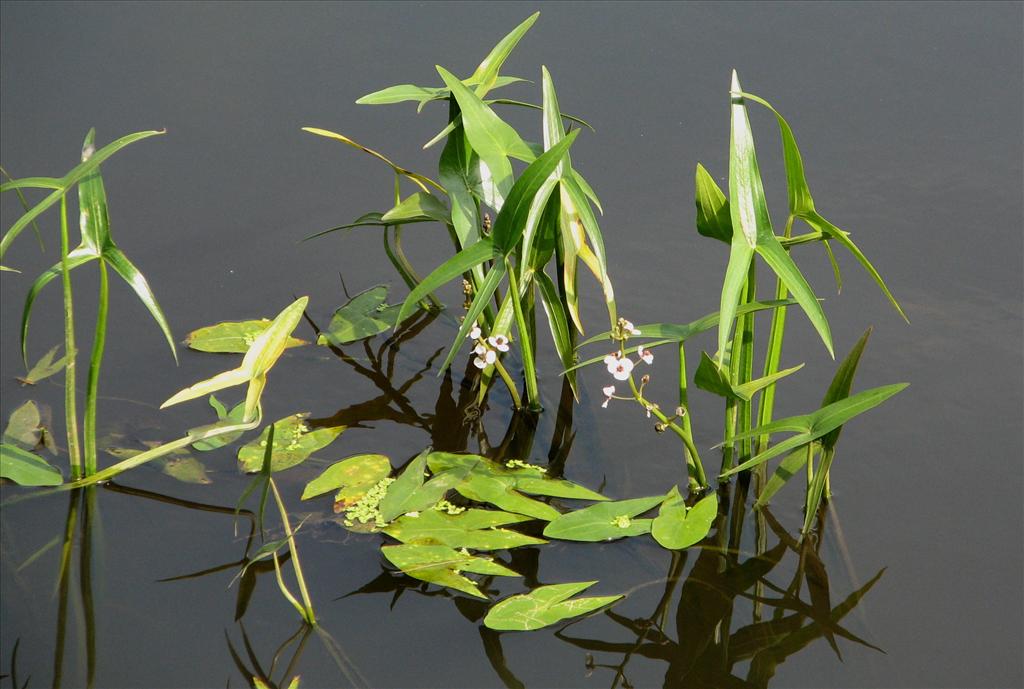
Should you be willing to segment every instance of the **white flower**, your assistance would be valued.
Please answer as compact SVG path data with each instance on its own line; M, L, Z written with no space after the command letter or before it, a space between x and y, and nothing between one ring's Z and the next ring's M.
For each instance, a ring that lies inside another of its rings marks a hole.
M488 338L488 343L497 350L501 352L505 352L509 351L509 341L507 337L503 335L497 335Z
M640 335L641 331L635 327L633 323L627 320L623 319L622 322L622 330L632 335Z
M617 367L620 355L617 353L612 353L604 357L604 362L607 368L610 373L614 373L616 367Z
M482 370L496 361L497 355L495 351L482 344L478 344L475 348L474 351L477 355L473 362L476 367Z
M474 325L467 337L470 339L477 340L481 338L482 332L479 326L474 323Z
M615 385L610 385L603 388L602 391L606 398L601 406L603 408L607 408L609 403L613 397L615 390Z
M649 350L641 346L637 348L637 353L640 359L645 363L649 365L653 363L653 353Z
M609 366L609 369L615 379L620 380L628 380L635 364L628 358L622 358L616 360L614 367Z

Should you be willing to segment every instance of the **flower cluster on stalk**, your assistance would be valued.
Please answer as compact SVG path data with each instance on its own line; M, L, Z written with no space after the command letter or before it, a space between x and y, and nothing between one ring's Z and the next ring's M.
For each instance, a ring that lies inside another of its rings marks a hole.
M477 355L472 362L477 368L482 369L497 362L498 352L503 353L509 351L509 338L504 335L494 335L484 339L482 331L479 325L474 324L467 337L477 342L473 352Z
M642 334L640 330L630 321L620 318L612 331L611 337L620 343L618 351L612 352L603 358L608 371L616 380L623 381L629 380L636 365L642 362L648 366L653 363L653 353L649 350L640 345L636 351L638 357L635 362L625 354L625 344L629 337ZM609 402L613 399L629 399L615 395L615 385L608 385L601 390L606 396L601 408L607 408ZM641 389L649 381L649 376L644 375L641 385ZM650 417L651 408L647 408L647 412Z

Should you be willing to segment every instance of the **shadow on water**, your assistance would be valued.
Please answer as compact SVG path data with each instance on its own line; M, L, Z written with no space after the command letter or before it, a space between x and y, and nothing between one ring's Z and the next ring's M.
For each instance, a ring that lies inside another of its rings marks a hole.
M882 576L881 570L866 583L837 599L819 551L828 530L829 504L821 505L815 531L802 541L781 524L769 509L751 510L757 490L756 478L719 487L719 515L708 537L690 550L673 552L663 577L654 580L664 587L650 615L629 617L609 608L601 613L615 632L593 635L585 617L564 624L550 637L584 653L590 683L630 688L631 663L638 658L661 665L665 687L767 687L781 664L823 638L841 660L839 639L881 651L840 624ZM219 573L235 571L234 629L224 629L227 668L232 668L252 687L255 678L271 687L283 687L302 670L302 658L314 633L347 685L369 686L358 665L323 626L279 624L277 644L259 651L244 622L259 581L268 576L267 586L274 586L275 566L269 559L260 559L254 545L265 541L261 515L235 506L207 504L113 483L70 493L63 532L53 541L61 545L57 584L52 686L70 686L66 655L72 616L77 622L77 642L84 650L84 686L93 687L97 673L97 619L113 612L94 607L93 580L97 542L102 532L99 508L101 490L140 500L156 501L179 509L227 516L247 526L240 553L219 564L158 580L164 582L202 579ZM551 424L546 453L550 475L562 476L576 435L573 425L574 397L567 383L562 388L557 408L544 413L513 412L500 438L491 440L482 420L487 400L478 401L475 387L479 371L469 363L458 385L449 369L443 377L434 406L425 411L417 407L410 392L432 368L440 349L404 379L395 371L399 349L430 323L434 316L423 313L374 348L372 339L356 343L363 356L332 346L339 361L373 384L379 394L309 422L314 426L364 426L381 420L426 431L434 448L450 452L478 452L498 461L535 457L537 434ZM503 650L503 633L486 628L482 621L492 602L471 598L410 577L381 563L378 576L334 600L377 593L389 595L391 611L403 595L450 599L465 622L477 626L483 656L506 687L526 687ZM540 586L543 546L513 549L497 559L523 576L526 588ZM31 680L20 676L15 642L5 676L19 689ZM493 577L482 577L478 587L492 599L502 595ZM340 517L328 513L319 520L336 522Z

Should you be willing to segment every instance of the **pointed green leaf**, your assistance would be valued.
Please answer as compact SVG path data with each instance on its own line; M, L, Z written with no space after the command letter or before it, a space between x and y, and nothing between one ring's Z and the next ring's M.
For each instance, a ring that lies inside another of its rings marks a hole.
M385 302L390 288L386 285L377 285L358 294L336 310L327 328L320 333L316 343L322 345L340 346L376 335L394 327L401 307L397 305L389 305Z
M23 385L33 385L63 370L66 359L66 356L56 359L56 354L60 348L60 345L56 345L45 354L38 361L28 372L24 378L17 378Z
M103 257L113 268L118 275L131 287L155 320L162 331L176 361L177 357L176 349L170 327L162 310L146 279L143 275L120 250L108 245L103 252Z
M463 250L446 261L427 276L412 290L404 302L395 322L403 322L413 311L421 300L439 287L469 271L475 266L489 259L494 258L494 248L490 239L485 238Z
M856 372L862 353L873 330L870 326L864 333L840 365L826 393L822 402L823 407L849 397ZM841 425L821 438L822 447L826 450L833 449L842 430Z
M461 575L462 571L488 575L509 576L518 576L517 573L487 558L470 555L442 545L398 545L381 547L381 551L385 558L408 575L427 582L457 590L479 598L486 598L473 581Z
M665 500L665 496L653 496L649 497L618 501L601 502L591 506L561 515L547 526L543 532L546 537L567 540L595 542L650 533L652 519L636 519L637 516L651 509Z
M777 492L811 460L815 448L815 443L807 443L793 451L784 458L765 484L758 496L755 507L760 508L768 504Z
M191 484L206 485L211 483L211 479L208 477L206 468L199 460L191 456L175 456L164 460L161 472L179 481Z
M21 217L5 234L0 243L0 260L3 257L11 243L26 226L42 213L57 202L77 183L94 170L109 157L126 146L137 141L153 136L165 133L164 131L143 131L123 137L103 147L73 169L60 179L60 187L54 191Z
M530 164L516 181L512 188L504 205L496 217L492 231L492 236L496 249L507 255L513 250L521 237L531 208L548 178L560 163L577 136L579 130L575 130Z
M455 548L465 548L484 551L515 548L520 546L542 544L547 541L497 527L529 520L529 518L511 513L473 509L455 515L429 509L415 516L409 514L394 521L383 530L388 535L404 543L431 545L444 545Z
M320 475L305 486L301 499L307 500L332 491L338 491L335 499L336 507L343 509L353 506L369 489L391 474L391 465L388 457L378 454L360 454L336 462L323 471Z
M5 478L23 486L56 486L63 484L63 478L60 470L50 465L42 458L15 445L3 443L0 446L0 478Z
M193 350L212 353L246 353L259 335L268 328L271 322L268 318L242 321L227 321L197 329L189 333L183 343ZM286 349L304 345L309 343L296 338L289 337L286 343Z
M765 427L757 428L736 434L731 440L737 441L779 430L807 430L776 445L738 466L721 474L722 478L750 468L770 459L793 450L806 443L816 440L855 417L875 407L907 387L906 382L869 389L826 406L810 414L779 420Z
M539 629L569 618L589 613L620 600L624 595L572 598L575 594L586 590L598 582L595 581L540 586L529 593L509 597L499 602L489 611L484 620L484 624L489 628L501 631L526 631Z
M499 118L491 108L452 74L438 65L437 70L459 104L464 128L468 139L473 148L488 165L501 158L513 157L526 162L534 161L535 155L512 127Z
M568 322L568 318L556 286L549 276L541 270L534 274L536 283L540 289L541 301L550 329L553 343L574 395L578 397L576 370L572 370L575 360L575 354Z
M484 281L479 287L454 339L446 357L439 370L438 376L448 368L459 350L467 340L467 336L475 323L492 298L506 272L506 263L503 257L496 257L495 261ZM479 242L476 247L484 242Z
M724 194L704 167L699 162L696 169L695 181L696 193L695 193L697 213L696 220L696 226L699 234L731 244L732 238L732 228L729 204Z
M409 196L394 207L382 215L381 220L388 224L400 224L421 221L435 221L447 224L451 223L450 214L444 204L435 196L427 192L417 192Z
M501 39L477 67L466 82L477 84L476 95L483 97L492 87L497 78L501 67L517 44L538 18L540 12L535 12Z
M29 322L34 302L42 288L54 279L62 274L62 266L59 262L38 276L31 286L27 294L22 313L21 326L21 345L23 361L27 362L27 341ZM67 257L67 263L69 271L98 258L98 254L85 247L79 247L69 253Z

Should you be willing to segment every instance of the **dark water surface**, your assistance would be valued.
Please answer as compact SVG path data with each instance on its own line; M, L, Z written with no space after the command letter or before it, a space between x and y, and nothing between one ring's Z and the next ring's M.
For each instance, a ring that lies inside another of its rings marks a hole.
M356 107L355 98L389 84L437 82L435 63L467 75L497 39L538 7L543 14L502 71L539 81L540 65L550 67L564 111L588 118L598 133L582 132L572 157L603 200L603 227L621 312L635 322L688 321L716 309L727 250L693 231L693 168L699 160L719 179L727 173L729 69L786 115L798 136L819 211L855 236L903 304L913 324L904 325L866 275L845 254L843 294L835 296L829 264L815 246L798 250L807 277L824 296L838 352L845 353L868 324L875 325L856 387L910 381L911 388L847 427L832 473L836 494L819 549L835 606L883 573L841 623L883 653L838 636L841 663L818 628L776 667L771 687L1021 687L1022 608L1022 5L1013 4L134 4L5 2L0 9L0 160L14 176L59 175L74 165L84 132L95 125L101 143L131 131L167 127L168 135L127 148L103 167L115 237L151 281L177 336L216 321L273 315L298 295L311 295L310 316L324 322L343 300L338 274L352 290L395 279L375 231L297 244L301 237L389 205L389 171L352 150L299 131L306 124L341 131L431 175L438 151L419 149L445 122L444 106ZM301 672L304 686L473 687L730 686L723 673L747 678L750 648L772 628L751 627L754 589L742 582L756 523L745 516L738 560L695 549L676 559L647 537L611 544L564 544L514 551L511 562L529 584L598 579L597 594L630 592L621 605L559 631L495 634L482 628L482 604L387 574L378 536L354 536L330 521L327 502L299 503L300 488L327 463L359 452L382 452L400 465L427 445L473 451L500 445L512 418L506 395L494 393L482 430L464 425L458 400L464 361L452 380L435 378L436 354L455 333L444 315L398 349L346 347L347 359L318 346L291 350L273 373L264 403L268 420L301 411L351 425L336 443L279 479L295 520L313 514L300 535L300 552L323 629L334 639L297 638L276 664L274 678ZM229 515L245 483L227 449L203 456L213 483L189 486L142 467L74 508L89 524L90 580L58 592L59 545L26 564L26 558L63 535L70 501L65 494L3 508L0 667L7 673L16 641L19 680L51 685L63 627L63 686L85 686L93 656L96 687L244 686L256 661L268 673L277 648L302 629L265 569L239 623L233 579L249 527ZM589 370L571 420L558 414L558 365L546 352L541 358L546 408L532 434L521 419L507 456L563 464L566 477L622 498L661 493L680 479L679 449L630 407L600 409L604 372ZM176 390L235 364L236 359L183 350L176 369L155 326L123 284L114 280L100 424L137 441L168 439L209 419L202 401L158 413L156 406ZM17 324L28 279L55 260L52 212L42 225L50 244L44 256L26 232L4 261L25 271L2 279L2 417L30 397L62 417L59 383L20 388ZM808 365L780 389L778 417L817 405L835 367L802 316L791 317L783 363ZM774 217L784 216L785 186L775 124L763 110L751 114ZM61 340L59 287L51 286L36 307L30 340L32 359ZM801 605L785 591L800 558L783 544L767 580L765 618ZM421 270L438 263L450 248L439 227L408 230L408 253ZM769 547L800 530L799 488L788 488L775 501ZM702 451L720 440L720 400L701 394L692 410ZM91 322L95 270L75 271L80 324ZM653 366L655 397L669 398L674 371L666 356ZM600 328L603 306L587 284L583 322ZM539 116L518 112L510 117L528 138L539 139ZM733 605L731 628L701 626L704 616ZM496 597L523 591L522 579L488 583ZM510 89L508 96L540 102L537 84ZM19 214L16 199L3 195L3 229ZM161 581L224 565L203 577ZM453 286L443 297L454 306L462 299Z

